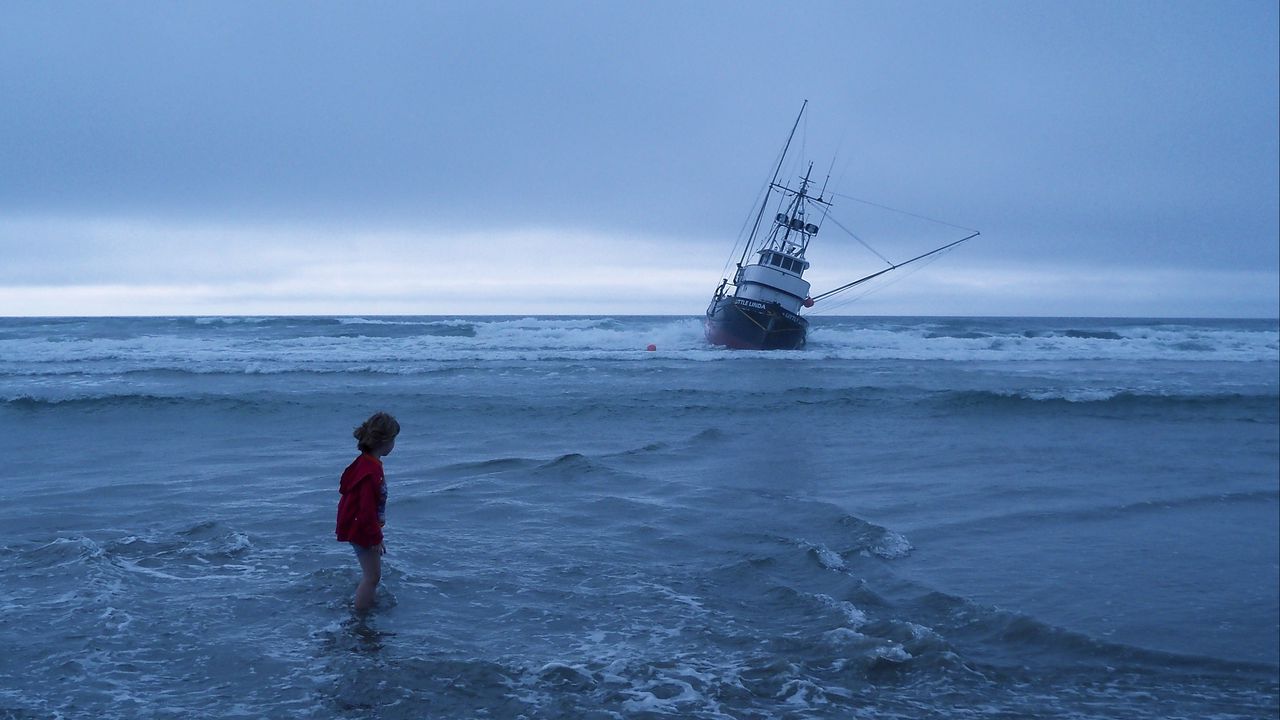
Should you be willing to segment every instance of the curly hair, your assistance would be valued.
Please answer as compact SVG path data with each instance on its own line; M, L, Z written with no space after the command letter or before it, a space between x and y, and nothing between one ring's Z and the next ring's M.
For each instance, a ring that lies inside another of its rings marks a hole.
M357 441L358 449L362 452L370 453L385 445L396 437L400 431L400 426L397 420L391 415L385 412L377 412L372 415L362 424L353 431L353 436Z

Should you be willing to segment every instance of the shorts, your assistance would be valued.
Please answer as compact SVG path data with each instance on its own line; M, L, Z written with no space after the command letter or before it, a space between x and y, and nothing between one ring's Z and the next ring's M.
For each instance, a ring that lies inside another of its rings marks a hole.
M362 557L368 554L373 554L378 555L378 551L377 546L364 546L353 542L348 543L354 548L358 557Z

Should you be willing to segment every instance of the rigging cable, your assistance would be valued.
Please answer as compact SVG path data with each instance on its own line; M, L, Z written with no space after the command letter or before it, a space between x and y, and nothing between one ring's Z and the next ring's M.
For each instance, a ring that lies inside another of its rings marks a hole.
M923 220L958 229L968 232L978 232L973 228L962 226L929 217L890 207L866 200L838 193L833 192L832 195L838 197L871 206Z
M904 266L944 252L981 234L977 230L970 235L909 259L897 264L891 264L890 267L871 274L839 287L812 297L811 301L816 302L839 293L844 292L856 286Z
M807 103L807 98L803 103L785 143L770 183L770 187L777 183L779 173L786 158L787 152L794 137L796 129L802 119ZM741 259L739 261L740 265L745 262L747 254L750 249L751 242L759 228L768 200L768 190L757 215L750 238L744 247Z
M890 266L893 267L895 264L873 248L856 234L842 224L832 215L828 212L824 217L824 221L828 219L837 225L841 229Z
M869 295L882 291L924 269L946 254L950 252L950 248L947 251L940 253L926 261L922 264L895 278L880 284L871 285L863 292L852 297L846 298L830 306L825 306L820 310L810 310L806 315L827 315L836 310L841 309L858 301Z
M751 223L752 217L755 213L755 206L762 201L761 199L762 195L769 192L769 185L766 183L760 192L758 192L749 209L746 217L740 229L732 249L722 268L722 278L727 279L727 269L737 253L738 245L745 240L747 226Z

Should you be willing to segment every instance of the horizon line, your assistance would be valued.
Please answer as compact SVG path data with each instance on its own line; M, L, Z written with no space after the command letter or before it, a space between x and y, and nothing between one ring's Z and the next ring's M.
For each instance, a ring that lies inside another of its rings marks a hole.
M79 320L102 319L171 319L238 318L267 319L278 318L458 318L671 318L699 318L705 314L645 313L559 313L417 314L394 313L390 314L368 313L340 314L326 313L276 314L197 313L193 314L167 314L145 315L141 314L101 315L0 315L0 320ZM1241 320L1280 322L1280 316L1188 316L1182 315L1160 316L1125 315L975 315L953 314L921 315L917 314L868 314L864 315L810 315L805 317L818 319L947 318L981 319L1106 320Z

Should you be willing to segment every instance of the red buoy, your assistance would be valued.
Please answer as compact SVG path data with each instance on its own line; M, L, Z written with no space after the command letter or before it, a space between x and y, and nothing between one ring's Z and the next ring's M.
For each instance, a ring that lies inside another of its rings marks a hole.
M646 349L648 351L656 351L656 345L654 344L649 344Z
M815 301L810 297L806 297L803 302L804 307L809 308L813 307Z

